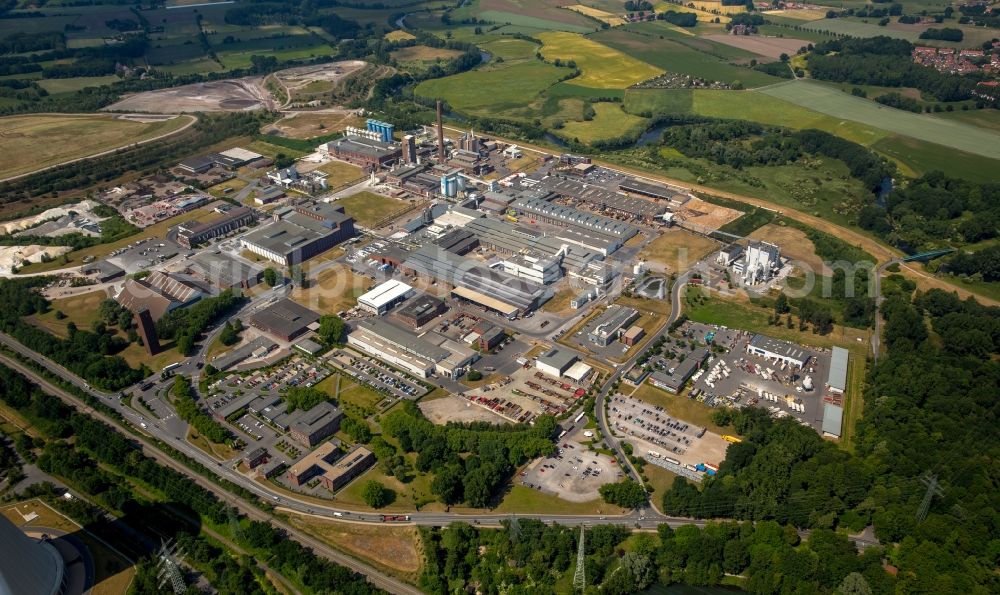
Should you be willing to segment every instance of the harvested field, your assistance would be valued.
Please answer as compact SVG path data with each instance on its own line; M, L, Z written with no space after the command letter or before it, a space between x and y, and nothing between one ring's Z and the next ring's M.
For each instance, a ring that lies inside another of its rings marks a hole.
M172 118L151 122L143 122L102 114L42 114L0 118L0 179L27 173L94 155L136 142L175 132L190 122L190 117Z
M396 30L388 32L383 37L388 41L403 41L408 40L415 39L414 35L406 31L400 30Z
M793 55L800 48L810 43L802 39L770 37L754 35L750 36L740 35L713 34L701 36L705 39L749 51L762 56L778 59L782 54Z
M795 9L773 10L764 12L765 15L771 15L777 17L782 17L804 21L811 21L825 19L828 9L824 8L811 8L809 9Z
M506 423L505 419L481 406L474 404L459 396L451 396L430 401L423 400L418 403L419 408L426 418L435 424L442 425L448 422L465 422L482 421L499 424Z
M689 269L697 262L710 252L720 246L719 242L706 237L679 229L670 229L663 233L660 237L648 244L639 254L640 258L662 265L667 271L680 273Z
M561 8L571 2L556 0L480 0L479 5L481 11L479 17L488 20L532 28L584 32L595 30L596 24L588 18Z
M695 197L690 200L675 212L676 217L686 223L696 225L709 230L716 230L726 224L740 217L742 213L734 209L712 204Z
M663 73L661 69L636 59L618 50L579 35L563 32L547 32L536 35L544 44L541 51L543 56L548 60L574 61L583 74L571 80L574 85L602 89L623 89Z
M814 245L803 231L792 227L774 224L767 224L756 230L747 237L762 240L776 244L781 248L782 255L797 261L809 268L813 273L826 275L830 274L822 259L816 254Z
M569 10L588 16L609 24L611 26L618 26L626 24L625 19L612 13L583 5L578 4L564 7Z
M461 51L444 48L435 48L427 46L418 45L395 50L389 54L394 59L401 62L433 62L439 60L446 60L454 58L462 54Z
M177 87L144 92L129 96L103 109L111 111L134 111L158 113L242 111L251 111L263 109L276 109L278 104L263 85L263 77L248 77L240 79L232 79L193 84Z

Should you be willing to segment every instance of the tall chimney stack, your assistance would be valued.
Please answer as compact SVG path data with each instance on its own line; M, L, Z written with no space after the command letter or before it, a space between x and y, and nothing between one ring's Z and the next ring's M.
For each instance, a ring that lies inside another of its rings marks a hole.
M437 119L438 150L439 160L443 163L445 159L445 148L442 117L442 103L439 99L436 103Z

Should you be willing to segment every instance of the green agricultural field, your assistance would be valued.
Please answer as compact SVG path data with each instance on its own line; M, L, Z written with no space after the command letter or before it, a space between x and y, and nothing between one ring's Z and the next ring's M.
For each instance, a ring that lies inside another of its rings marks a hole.
M623 89L663 73L661 69L632 57L618 50L575 34L563 32L540 33L538 37L543 43L542 54L548 60L574 61L582 74L572 81L576 85L600 89Z
M661 38L625 27L603 31L590 37L591 38L669 72L673 72L728 83L738 81L747 87L757 87L777 83L782 79L745 67L732 64L716 55L725 55L734 59L745 56L747 61L754 55L735 48L723 46L697 38L684 39L674 38ZM702 49L695 49L700 45Z
M471 71L443 78L424 81L414 91L420 97L444 99L454 109L462 112L485 116L494 116L505 110L522 108L533 101L543 91L568 74L570 69L560 68L535 60L516 63L505 63L495 66Z
M82 77L55 79L43 79L38 81L38 84L50 94L54 94L74 92L87 87L97 87L111 84L120 80L117 76L111 75L107 76Z
M595 116L591 121L568 121L556 134L568 139L575 139L583 143L589 144L595 141L616 138L646 126L648 119L624 113L618 103L603 102L594 104Z
M894 133L993 159L1000 159L1000 136L996 132L979 128L955 121L894 109L809 81L799 80L772 86L757 92L788 101L837 118L847 119Z
M1000 110L990 109L971 109L967 110L959 110L952 112L946 112L935 114L935 117L962 122L976 127L985 128L1000 132Z
M913 138L900 135L890 135L873 144L873 149L893 159L901 168L904 173L915 177L923 173L935 170L942 170L950 175L967 179L974 182L987 183L996 182L997 178L996 172L1000 171L1000 160L985 157L960 151L937 144L917 140Z
M225 51L217 53L219 59L227 69L247 68L251 66L253 55L269 55L274 57L279 61L299 60L322 56L328 56L336 53L335 49L326 44L321 44L312 46L289 49L282 49L271 52L252 49L241 51Z
M35 34L58 31L63 31L66 25L73 23L78 17L74 15L67 15L65 16L48 16L36 18L8 18L0 19L0 39L17 33Z
M793 29L790 27L785 27L775 24L758 26L758 32L762 35L781 37L791 37L817 43L834 39L834 34L827 31L799 29ZM788 19L791 25L796 26L807 25L808 23L791 19Z
M143 123L119 119L103 114L82 115L41 115L19 116L0 118L0 155L5 156L0 162L0 178L22 174L77 158L84 157L177 130L190 121L186 116L154 123Z
M858 37L867 37L886 36L915 42L919 39L920 29L925 27L917 25L912 29L904 29L893 27L882 27L877 25L877 19L870 19L870 22L866 22L844 18L826 19L810 22L801 26L807 30L814 30Z
M479 18L489 22L501 24L505 23L516 26L525 27L542 31L565 31L579 33L586 33L594 31L597 27L596 22L594 27L589 27L577 25L531 16L502 11L487 10L480 13Z
M888 134L884 130L847 120L837 119L783 100L753 91L698 90L649 90L642 89L627 91L624 106L627 112L635 114L652 113L694 114L719 118L737 118L796 129L816 128L868 146Z
M508 60L528 59L533 58L539 47L537 44L524 40L512 38L500 38L495 40L478 44L480 48L494 56Z

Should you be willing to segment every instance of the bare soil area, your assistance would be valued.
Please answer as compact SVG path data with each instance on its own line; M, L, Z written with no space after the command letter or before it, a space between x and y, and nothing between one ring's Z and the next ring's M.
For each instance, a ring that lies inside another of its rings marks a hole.
M450 397L420 402L419 406L423 414L434 424L442 425L450 421L461 422L484 421L498 424L507 422L502 417L459 396L450 396Z
M746 36L742 35L713 34L702 36L706 39L745 50L764 56L777 59L783 54L794 55L801 47L809 45L808 41L791 38L768 37L755 35Z
M676 218L711 230L716 230L728 223L740 217L742 213L736 210L709 203L698 198L693 198L675 212Z
M108 111L129 111L159 113L252 111L263 109L275 109L277 104L269 91L265 88L261 77L248 77L246 78L214 81L139 93L127 97L105 108Z

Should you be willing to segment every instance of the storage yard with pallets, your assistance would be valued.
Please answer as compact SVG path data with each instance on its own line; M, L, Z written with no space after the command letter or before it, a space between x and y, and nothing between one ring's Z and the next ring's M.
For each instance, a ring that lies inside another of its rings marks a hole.
M575 404L586 392L583 387L552 378L531 367L520 369L510 376L488 385L468 391L462 394L469 402L489 410L511 422L518 423L530 423L539 415L547 414L559 415L572 408Z

